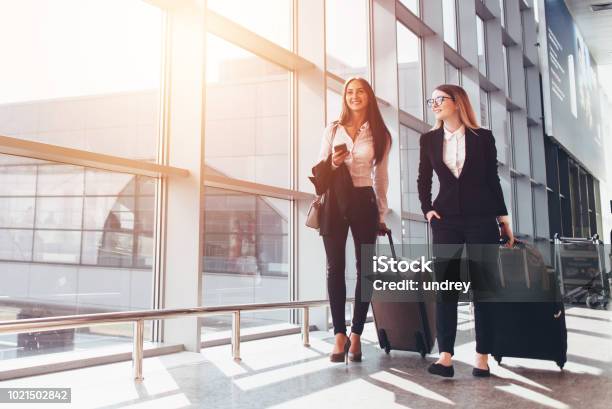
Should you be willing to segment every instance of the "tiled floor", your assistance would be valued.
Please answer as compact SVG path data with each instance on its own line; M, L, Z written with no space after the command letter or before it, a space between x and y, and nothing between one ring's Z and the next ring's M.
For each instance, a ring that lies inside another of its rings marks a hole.
M242 362L236 363L231 359L229 345L209 348L198 354L187 352L144 360L145 381L136 385L131 379L131 364L128 362L1 382L0 387L72 387L73 403L63 407L76 408L151 408L170 409L186 407L199 408L302 408L315 409L338 408L513 408L612 408L612 312L573 307L567 310L568 338L568 361L563 372L552 362L505 358L502 367L491 360L490 365L494 376L488 379L474 379L470 374L474 348L472 320L468 312L462 310L455 365L456 374L453 379L436 379L426 373L426 366L435 359L435 354L422 360L418 354L393 351L388 357L377 346L373 324L367 324L364 336L364 363L331 364L327 357L331 347L332 333L316 332L311 334L311 348L302 348L299 334L241 343ZM1 405L1 408L28 408L25 404ZM57 409L63 405L50 405Z

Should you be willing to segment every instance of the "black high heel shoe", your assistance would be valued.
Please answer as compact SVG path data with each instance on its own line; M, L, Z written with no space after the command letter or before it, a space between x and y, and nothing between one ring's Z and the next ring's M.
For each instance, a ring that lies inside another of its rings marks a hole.
M350 338L347 337L347 339L344 346L343 351L338 353L331 353L330 356L330 361L333 362L345 362L346 365L348 365L348 357L350 345L351 345Z

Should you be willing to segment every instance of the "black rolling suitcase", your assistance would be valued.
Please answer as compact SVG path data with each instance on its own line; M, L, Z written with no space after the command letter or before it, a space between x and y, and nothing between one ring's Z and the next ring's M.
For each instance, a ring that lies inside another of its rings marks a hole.
M422 357L431 352L435 339L435 296L429 295L423 295L423 301L410 302L406 301L398 302L372 300L372 309L380 346L388 354L392 349L398 350L419 352ZM390 229L387 233L393 258L397 260ZM404 276L409 279L415 277L408 274Z
M556 291L556 286L549 284L554 282L554 278L550 278L548 270L542 267L544 263L539 252L527 244L519 242L516 249L500 249L500 275L506 276L506 285L502 287L502 291L520 291L524 293L537 291L541 294L549 293L549 296L543 296L544 301L506 302L495 303L495 331L492 354L499 364L503 357L513 357L555 361L561 369L567 360L567 334L564 305L551 292ZM521 289L517 279L509 287L507 277L526 277ZM512 259L523 258L523 263L503 262ZM518 253L512 256L513 251Z

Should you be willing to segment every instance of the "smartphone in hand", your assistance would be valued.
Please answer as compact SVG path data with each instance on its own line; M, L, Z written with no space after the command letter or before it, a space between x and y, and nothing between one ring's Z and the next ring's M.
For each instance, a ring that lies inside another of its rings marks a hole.
M335 145L334 148L334 153L341 152L349 151L348 150L346 143L342 143L344 144Z

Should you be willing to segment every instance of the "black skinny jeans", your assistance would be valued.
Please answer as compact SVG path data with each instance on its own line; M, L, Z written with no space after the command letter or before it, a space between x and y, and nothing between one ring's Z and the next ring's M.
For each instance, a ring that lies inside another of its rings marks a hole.
M361 244L374 244L377 238L379 214L374 191L372 187L358 187L353 189L353 195L347 217L340 215L334 219L332 231L329 235L324 235L323 240L327 258L327 285L334 330L334 334L342 333L346 334L345 313L346 294L345 271L346 264L345 253L348 231L350 227L353 238L356 257L357 280L355 291L355 299L351 333L362 334L369 306L369 301L361 301Z
M454 252L457 257L441 264L445 267L440 269L436 263L436 281L460 281L460 257L463 244L467 244L469 264L469 276L474 298L474 308L476 351L482 354L491 353L493 338L493 332L495 304L490 298L483 302L483 294L492 294L498 288L497 251L500 236L496 218L492 217L481 218L457 216L447 216L441 215L441 219L432 218L431 224L433 236L434 253L438 258L440 253L447 257ZM448 352L453 356L457 329L457 305L459 298L459 291L439 291L437 295L436 323L438 347L439 352ZM453 246L440 246L436 248L436 244L445 245L457 245L456 252Z

